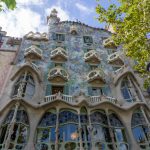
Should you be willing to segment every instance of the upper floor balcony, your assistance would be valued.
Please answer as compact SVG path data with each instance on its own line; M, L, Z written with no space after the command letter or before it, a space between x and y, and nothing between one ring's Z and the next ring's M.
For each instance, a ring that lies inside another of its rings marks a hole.
M96 69L95 69L89 72L87 76L87 81L92 84L100 84L98 85L102 84L105 84L105 75L102 69L98 68Z
M70 27L70 33L74 35L78 34L77 33L77 26L73 25Z
M24 36L26 37L25 38L30 40L41 41L48 41L49 40L48 37L47 33L43 32L45 33L38 33L40 32L32 33L34 32L30 32Z
M118 52L113 53L108 56L108 63L122 65L124 65L124 63L122 59L122 53L118 51Z
M51 58L52 60L64 62L65 61L68 59L68 55L66 51L66 50L61 47L57 47L57 48L51 51Z
M96 64L100 63L100 57L98 53L94 50L92 50L88 51L86 54L85 52L84 58L85 62L92 63L92 64Z
M103 44L105 48L116 48L116 46L113 40L111 39L113 38L108 38L104 40L103 39Z
M64 83L68 81L69 79L69 75L65 69L59 66L55 67L51 69L50 70L48 76L48 80L51 82L58 83L56 82L63 83Z
M24 56L26 58L34 59L37 60L42 59L42 57L43 53L41 49L34 45L30 46L29 48L25 49Z

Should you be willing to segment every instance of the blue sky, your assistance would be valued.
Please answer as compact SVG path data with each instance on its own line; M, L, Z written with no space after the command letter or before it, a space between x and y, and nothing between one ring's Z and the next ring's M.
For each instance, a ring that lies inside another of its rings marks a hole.
M36 32L47 32L47 25L46 18L50 13L50 11L54 8L56 8L58 12L58 15L62 21L67 20L72 20L76 21L77 20L94 27L97 27L104 28L104 24L100 24L96 19L97 15L95 11L95 8L98 3L96 0L17 0L17 8L13 11L9 11L5 10L5 12L0 12L0 26L1 26L3 30L7 31L7 35L21 37L31 31ZM100 4L104 6L106 8L112 3L116 3L117 0L100 0Z

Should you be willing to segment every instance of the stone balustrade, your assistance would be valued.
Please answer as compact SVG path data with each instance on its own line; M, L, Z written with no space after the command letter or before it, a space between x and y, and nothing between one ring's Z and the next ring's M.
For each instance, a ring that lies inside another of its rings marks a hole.
M117 104L117 99L112 97L104 96L91 96L89 100L88 101L89 104L91 105L95 105L100 103L101 102L108 101L112 103Z
M45 96L43 104L44 103L48 103L52 102L56 100L60 100L70 104L75 105L79 103L80 101L76 99L72 96L70 95L66 95L61 93L57 93L57 94L46 96ZM115 98L110 97L106 96L89 96L89 99L88 97L87 101L89 104L90 105L95 105L105 101L108 102L106 101L113 103L113 104L117 104L117 99Z
M76 104L76 102L73 98L72 96L63 94L59 92L59 93L53 95L45 96L44 101L45 102L47 103L52 102L56 100L61 100L68 103L72 104Z

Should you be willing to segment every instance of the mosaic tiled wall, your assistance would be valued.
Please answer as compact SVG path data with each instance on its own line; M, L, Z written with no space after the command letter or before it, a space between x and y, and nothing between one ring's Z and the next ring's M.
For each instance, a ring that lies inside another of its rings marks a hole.
M104 30L99 29L95 29L87 26L76 23L77 31L77 35L73 35L69 33L72 23L62 22L59 23L51 26L50 25L49 32L49 41L47 42L36 42L36 43L30 40L23 40L22 44L18 58L18 64L23 63L24 63L23 55L23 51L27 48L33 44L37 45L37 43L42 50L43 50L44 60L42 60L35 63L37 63L39 67L43 68L43 69L45 73L45 85L49 84L47 79L47 75L49 70L52 66L53 62L50 59L50 54L51 50L55 49L58 45L65 47L68 52L68 61L63 65L68 72L70 77L68 78L70 79L67 84L69 88L69 93L67 94L74 95L79 94L79 92L84 92L87 96L88 94L88 89L89 85L86 80L86 76L90 70L90 68L88 64L84 62L84 53L85 53L87 49L94 49L100 54L101 62L98 66L103 69L106 74L106 79L107 83L106 88L109 87L109 83L111 82L111 79L109 75L112 70L111 66L107 64L107 58L108 54L107 49L103 46L102 42L103 38L109 37L110 33ZM56 33L64 33L65 35L65 41L61 43L57 43L53 38L53 33ZM84 43L83 38L83 36L92 36L93 40L93 44L90 46ZM107 92L111 95L110 90L107 90Z

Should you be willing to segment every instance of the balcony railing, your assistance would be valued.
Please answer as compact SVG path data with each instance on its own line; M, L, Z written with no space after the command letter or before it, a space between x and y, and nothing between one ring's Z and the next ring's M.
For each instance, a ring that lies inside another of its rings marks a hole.
M124 64L124 63L121 57L122 53L120 52L116 52L108 56L108 63L111 63L117 60L121 61L122 63L120 64Z
M70 104L75 105L80 104L78 103L82 102L70 95L66 95L59 92L60 93L57 93L53 95L45 96L43 104L44 103L48 103L52 102L56 100L60 100ZM116 98L105 96L89 96L89 99L88 97L87 101L89 104L90 105L94 105L98 104L102 102L110 102L114 104L118 104L118 100Z
M64 48L59 47L51 51L51 59L54 60L55 60L55 59L59 61L60 60L66 61L68 59L68 55L66 51L67 50L62 49Z
M94 105L99 104L99 103L104 101L108 101L112 103L117 104L117 100L118 101L116 98L105 96L91 96L88 102L90 105Z
M65 95L59 92L60 93L57 93L53 95L45 96L44 101L45 102L47 103L52 102L56 100L61 100L68 103L72 104L76 104L77 103L73 98L73 97L69 95Z
M87 77L87 81L90 82L94 80L100 80L105 83L105 75L103 71L99 68L94 70L93 70L88 73Z
M113 40L111 39L113 38L108 38L104 40L103 43L104 47L107 48L116 48L116 46Z
M42 57L42 55L43 53L41 49L34 45L31 46L25 50L24 56L27 57L32 55L32 57L38 57L40 60Z
M52 81L53 79L59 77L57 78L62 78L64 82L65 81L68 81L69 79L69 75L65 69L61 67L58 66L53 68L49 71L48 78L48 80ZM59 81L59 80L60 79L56 80Z
M86 52L84 56L85 62L98 63L100 63L100 57L96 51L95 50L91 50L87 52L87 54Z

